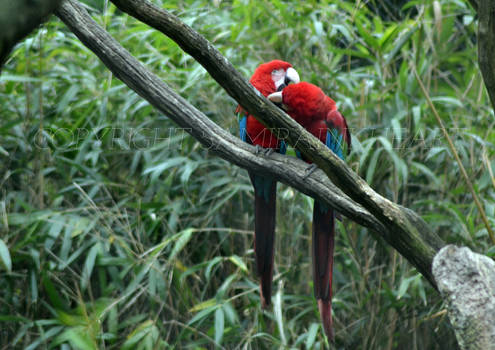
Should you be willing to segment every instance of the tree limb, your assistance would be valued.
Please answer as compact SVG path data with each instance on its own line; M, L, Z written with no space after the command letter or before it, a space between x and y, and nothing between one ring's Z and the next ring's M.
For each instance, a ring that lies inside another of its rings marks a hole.
M305 193L321 200L355 221L374 230L402 254L436 287L431 271L431 265L434 254L444 244L427 226L417 214L391 202L375 193L370 187L320 142L267 100L259 96L255 89L243 78L219 52L200 35L174 17L160 9L152 7L153 13L145 15L156 20L158 14L160 21L153 23L164 27L183 40L178 43L203 65L224 88L249 111L256 115L264 115L260 119L268 125L280 127L287 131L289 141L318 164L332 180L352 198L362 202L362 206L357 205L339 191L319 170L305 179L306 162L275 154L268 157L255 156L253 147L242 142L219 127L172 90L144 67L124 49L103 29L94 22L87 13L76 1L68 0L55 12L84 44L90 48L118 78L185 129L205 146L232 163L253 171L271 175ZM153 6L148 3L130 1L137 6Z
M495 2L492 0L478 0L478 13L479 17L478 32L478 59L484 82L490 98L493 107L495 110Z
M126 12L168 36L173 40L186 52L196 59L227 92L231 96L252 114L257 116L260 121L278 134L281 129L287 132L286 139L294 146L320 167L337 186L352 199L363 206L385 226L390 228L395 234L392 245L425 274L430 281L434 285L431 275L431 262L435 254L444 244L440 238L430 230L418 215L411 211L405 212L402 207L377 194L367 183L356 174L339 158L322 143L305 130L296 122L262 97L258 96L251 86L220 52L203 37L170 13L157 7L145 0L110 0L121 10Z

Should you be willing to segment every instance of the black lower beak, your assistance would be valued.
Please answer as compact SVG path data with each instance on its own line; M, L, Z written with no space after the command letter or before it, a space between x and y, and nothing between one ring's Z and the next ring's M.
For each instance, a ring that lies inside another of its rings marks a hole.
M293 83L295 83L286 75L284 80L284 84L283 82L278 88L277 91L281 91L290 84Z
M284 85L287 86L291 83L294 83L293 79L292 81L286 74L284 81Z

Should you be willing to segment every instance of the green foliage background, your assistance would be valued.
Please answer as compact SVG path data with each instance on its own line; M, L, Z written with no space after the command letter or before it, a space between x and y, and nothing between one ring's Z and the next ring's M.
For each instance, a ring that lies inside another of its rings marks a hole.
M325 342L315 301L312 295L310 244L312 200L285 186L279 185L273 310L261 312L253 262L253 196L247 173L214 156L114 77L55 17L16 48L0 77L0 342L1 348L50 349L285 348L323 348ZM477 21L473 10L462 0L440 0L435 6L427 0L401 1L201 1L186 0L174 2L153 1L176 14L210 40L248 78L259 63L276 58L291 61L303 79L315 83L336 100L352 128L353 150L348 163L378 191L396 202L416 210L445 241L465 245L483 254L495 255L468 189L416 82L412 70L417 69L439 111L491 220L495 225L494 166L495 122L477 65L476 44ZM333 305L337 349L455 349L455 340L439 296L411 265L371 232L347 220L338 224ZM233 112L236 104L199 65L169 39L101 1L86 2L94 18L142 62L189 101L222 126L237 134L237 122Z

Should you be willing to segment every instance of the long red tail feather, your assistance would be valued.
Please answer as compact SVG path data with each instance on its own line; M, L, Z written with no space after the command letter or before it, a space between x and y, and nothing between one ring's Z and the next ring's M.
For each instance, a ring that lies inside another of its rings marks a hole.
M274 256L275 227L276 207L276 189L277 185L276 181L272 181L268 189L268 196L263 190L255 189L255 253L257 270L260 281L260 295L262 308L267 308L271 303L271 292L273 272Z
M335 232L334 223L334 213L332 209L326 207L317 201L315 201L313 213L313 235L312 239L314 292L317 300L321 318L322 318L323 327L328 338L333 342L334 335L331 312L332 284L334 243Z

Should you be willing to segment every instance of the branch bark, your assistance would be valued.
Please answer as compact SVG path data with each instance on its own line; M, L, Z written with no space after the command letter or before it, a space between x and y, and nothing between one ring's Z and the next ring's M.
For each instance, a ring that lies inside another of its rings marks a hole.
M338 157L304 129L300 125L262 97L257 96L252 87L219 51L203 37L170 13L157 7L145 0L111 0L119 9L131 15L163 33L172 39L186 52L196 59L227 92L231 96L252 114L257 116L265 125L279 134L280 130L286 131L289 143L298 149L321 168L332 181L336 185L353 200L359 203L395 234L393 241L389 241L396 249L410 261L435 285L434 281L431 275L431 262L437 250L444 245L440 238L432 232L417 214L411 211L404 211L402 207L392 202L373 191L366 182L357 175Z
M116 76L154 106L167 115L201 142L225 159L244 168L271 175L305 193L323 201L356 222L372 229L398 250L404 256L436 287L431 271L431 265L434 254L445 244L434 234L416 213L391 202L377 194L336 156L289 117L258 93L209 42L174 16L144 1L115 1L121 10L127 11L171 37L187 52L197 59L232 97L241 103L249 112L258 116L267 126L281 128L287 132L287 139L318 165L346 195L339 190L319 170L305 179L306 164L298 160L275 154L268 157L254 155L254 148L240 141L215 124L162 82L124 49L103 29L96 24L82 7L75 0L68 0L57 10L56 15L72 30L81 41L93 51ZM361 204L357 205L349 197Z
M477 0L478 8L479 21L478 28L478 57L480 69L482 73L483 79L491 101L492 105L495 111L495 2L492 0Z
M27 35L33 30L60 5L61 0L0 0L0 71L8 55L15 44Z

